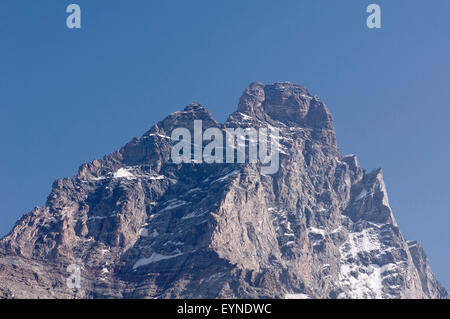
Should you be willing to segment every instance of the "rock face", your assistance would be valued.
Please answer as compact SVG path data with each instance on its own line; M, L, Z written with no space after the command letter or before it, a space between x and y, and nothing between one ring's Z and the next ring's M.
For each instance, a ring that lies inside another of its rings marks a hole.
M37 208L19 220L12 231L0 241L0 296L8 298L331 298L447 298L447 293L431 272L425 253L416 241L404 241L390 208L381 169L369 172L360 167L355 156L342 156L338 149L331 116L324 103L301 86L288 83L267 85L257 82L250 85L241 97L237 111L223 124L216 122L204 107L196 103L170 115L142 136L100 160L82 165L76 177L57 180L44 208ZM271 126L279 129L280 169L273 175L261 175L259 164L222 164L190 163L174 164L170 156L174 143L170 137L174 128L183 127L193 130L194 120L202 120L203 128L251 127L256 128ZM79 288L69 288L67 267L72 264L79 265L81 279Z

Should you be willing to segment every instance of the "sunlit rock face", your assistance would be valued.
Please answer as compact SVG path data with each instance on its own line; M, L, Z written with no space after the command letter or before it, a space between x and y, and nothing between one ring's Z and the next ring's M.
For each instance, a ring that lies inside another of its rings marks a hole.
M344 156L339 153L331 115L323 102L302 86L285 82L268 85L255 81L244 92L235 111L224 124L216 122L210 112L198 103L194 103L160 121L141 137L134 139L122 148L98 160L82 165L76 177L56 180L44 208L37 208L23 217L9 234L0 241L0 296L10 298L317 298L447 298L447 293L434 277L422 247L415 241L405 241L395 221L380 168L369 173L360 166L355 155ZM277 128L280 132L277 146L280 152L279 170L273 175L263 175L258 164L222 164L190 163L174 164L171 160L172 141L171 134L176 127L184 127L192 131L194 120L202 120L202 131L214 126L222 130L231 127L256 128L268 126ZM67 265L80 264L80 288L74 289L67 286Z

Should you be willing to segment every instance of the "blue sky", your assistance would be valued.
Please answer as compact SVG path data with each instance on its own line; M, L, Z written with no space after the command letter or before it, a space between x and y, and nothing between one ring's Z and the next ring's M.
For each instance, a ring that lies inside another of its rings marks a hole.
M395 216L405 237L419 240L427 251L434 271L445 286L450 289L450 230L449 162L450 72L450 23L448 19L450 4L448 0L345 1L317 0L267 1L193 0L189 1L61 0L1 0L0 5L0 177L0 235L8 232L19 217L37 205L43 206L54 179L74 175L80 164L100 157L122 146L134 136L140 136L158 120L194 101L200 102L208 107L217 119L222 121L233 111L244 88L252 81L275 82L284 80L302 84L325 101L334 116L341 153L356 153L366 169L382 167ZM365 26L366 6L375 2L382 7L382 30L370 30ZM65 9L70 2L80 4L82 11L82 30L68 30Z

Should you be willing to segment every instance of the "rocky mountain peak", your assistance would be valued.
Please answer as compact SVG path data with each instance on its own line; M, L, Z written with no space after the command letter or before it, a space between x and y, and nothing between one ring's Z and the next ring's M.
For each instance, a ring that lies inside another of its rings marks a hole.
M238 111L251 116L255 115L259 118L263 118L262 111L262 104L265 99L265 95L264 84L260 82L253 82L246 88L244 92L239 101L238 107Z
M332 117L325 105L319 98L312 96L306 88L300 85L287 82L282 82L266 85L260 82L253 82L247 88L240 99L238 107L238 111L251 116L255 116L261 120L266 119L267 116L273 120L278 121L291 126L304 126L332 128Z
M213 126L215 127L220 125L213 117L210 111L205 108L202 104L196 102L188 105L183 109L185 110L175 112L166 117L165 119L159 122L147 132L144 136L159 133L163 133L169 136L174 129L178 127L182 127L190 129L193 129L193 120L202 120L205 127L209 127Z
M204 106L201 103L197 102L193 102L185 107L184 111L201 111L206 110Z
M317 96L312 96L306 88L298 84L293 84L289 82L279 82L272 84L265 85L260 82L253 82L245 90L239 101L237 112L232 113L226 124L241 123L243 118L248 118L253 119L252 125L257 125L264 123L279 127L289 127L306 129L311 131L315 138L321 139L329 146L337 150L337 142L333 123L333 119L326 105Z
M156 123L150 130L102 159L83 164L75 177L56 180L44 208L35 209L19 220L12 231L0 241L0 297L39 298L302 298L444 298L448 296L433 274L423 249L417 242L404 240L390 206L381 168L368 172L361 167L355 155L342 156L338 150L330 113L324 103L301 86L284 82L267 85L255 81L246 89L239 102L238 108L223 125L215 121L210 112L199 103L194 103ZM280 131L273 146L279 150L279 170L273 174L263 174L257 165L250 163L210 163L190 161L177 164L169 158L174 144L171 138L172 130L181 127L193 131L194 120L202 120L202 128L249 127L274 126ZM74 290L66 285L68 265L81 265L81 287Z

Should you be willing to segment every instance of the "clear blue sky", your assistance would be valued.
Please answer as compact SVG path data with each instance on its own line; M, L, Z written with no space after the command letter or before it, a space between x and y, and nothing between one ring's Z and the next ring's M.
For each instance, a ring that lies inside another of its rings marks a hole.
M80 164L98 158L118 148L135 136L140 136L158 120L194 101L199 101L210 109L217 119L223 121L236 107L239 96L249 83L256 80L268 83L285 80L302 84L325 101L334 115L339 144L343 153L356 153L365 168L383 167L392 206L404 237L421 241L429 255L433 269L445 286L450 289L450 198L449 194L450 172L449 124L450 114L450 0L346 1L314 0L270 1L193 0L189 1L61 0L0 0L0 177L0 234L5 234L20 216L36 206L44 204L52 183L57 178L74 175ZM75 2L82 7L82 30L67 30L65 7ZM367 5L374 2L382 7L382 30L369 30L365 25Z

